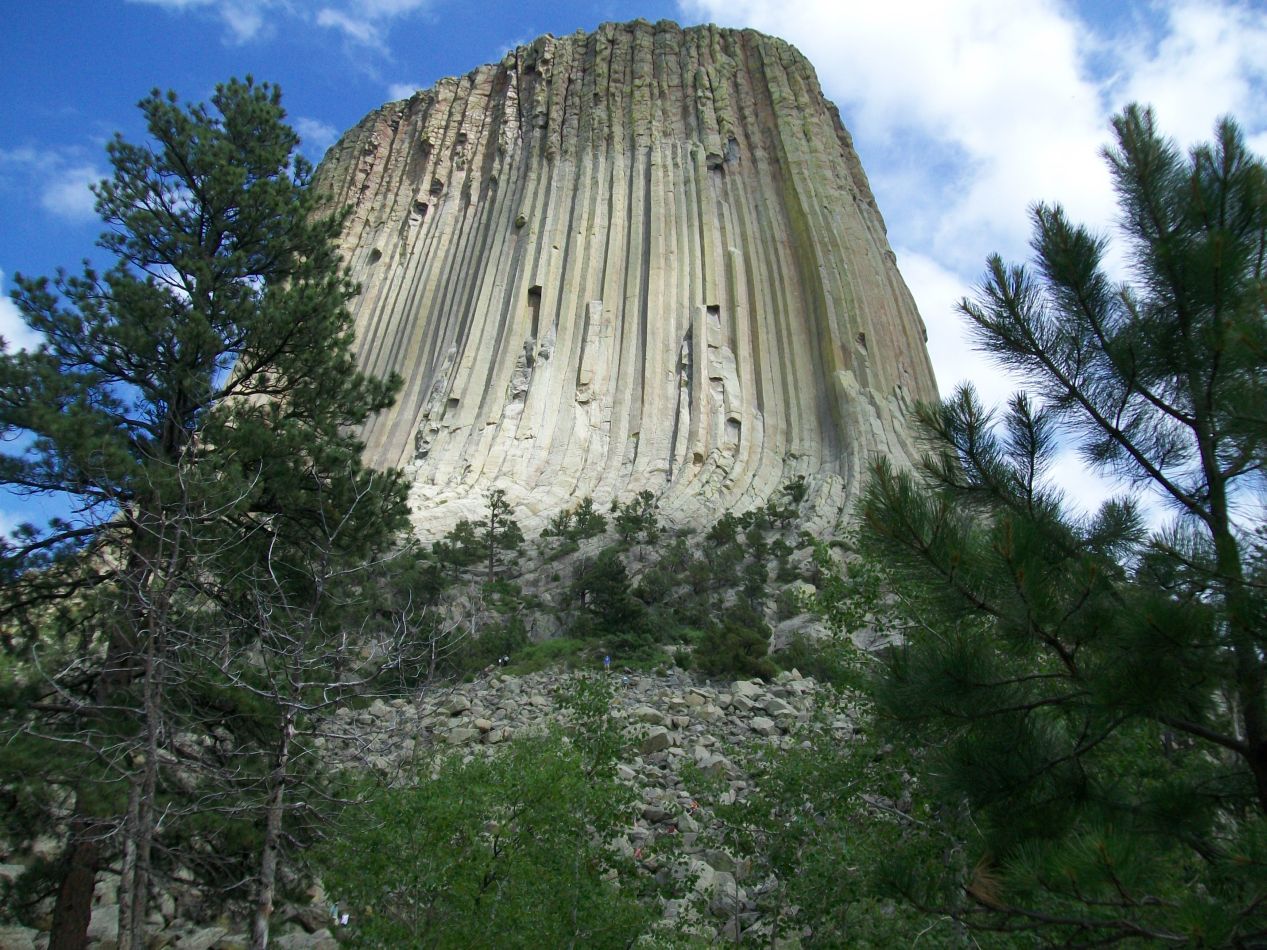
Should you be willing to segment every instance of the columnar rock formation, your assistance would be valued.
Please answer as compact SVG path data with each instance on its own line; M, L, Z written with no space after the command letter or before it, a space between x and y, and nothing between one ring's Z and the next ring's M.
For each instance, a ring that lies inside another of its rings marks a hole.
M369 461L411 471L419 528L436 527L481 508L486 489L500 487L526 512L549 513L586 494L601 502L651 488L669 519L701 521L762 501L795 475L808 475L821 512L834 518L855 490L870 454L913 455L905 415L915 400L936 396L922 322L895 265L876 203L836 108L823 97L811 66L791 45L753 32L639 21L560 38L545 36L484 67L371 113L330 151L318 172L318 184L353 209L343 251L363 290L354 307L363 365L376 373L398 372L406 379L399 403L365 430Z

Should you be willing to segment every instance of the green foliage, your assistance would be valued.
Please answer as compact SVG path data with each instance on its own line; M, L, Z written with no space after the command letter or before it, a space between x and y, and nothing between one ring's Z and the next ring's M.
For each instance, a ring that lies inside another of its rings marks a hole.
M541 531L542 538L554 538L574 542L572 550L576 549L575 542L599 536L606 531L607 519L595 509L592 497L587 496L572 508L559 512L550 519L546 528Z
M467 677L504 662L509 663L521 657L530 642L521 616L516 614L506 618L503 622L487 625L481 629L477 637L467 637L462 640L460 647L447 658L441 673L458 678Z
M547 562L557 561L579 550L579 542L568 539L564 539L548 552L545 558ZM552 580L558 580L558 577L553 577Z
M486 567L486 575L489 581L496 579L498 566L509 555L520 550L525 539L505 496L505 491L497 488L488 494L486 513L479 524L463 518L440 540L433 543L432 552L437 561L444 566L461 570L483 563Z
M433 543L432 551L441 564L458 568L466 568L484 562L489 554L487 546L479 535L476 525L468 519L462 519L439 540Z
M904 946L970 947L952 913L931 918L910 902L894 899L894 892L923 894L965 882L971 870L964 865L963 844L955 832L966 832L952 816L937 813L925 803L912 803L909 775L918 761L918 752L893 747L876 734L843 732L830 726L831 716L847 711L828 708L824 719L813 723L784 748L751 754L743 761L754 791L744 802L716 808L738 850L758 856L756 874L773 872L779 885L764 897L764 913L784 921L785 932L811 931L807 946L877 948ZM854 669L848 679L856 679L860 660L850 645L820 646L830 667ZM847 712L866 721L869 709L855 699ZM980 946L1007 947L1010 943L996 938Z
M795 670L804 676L811 677L818 682L839 690L854 689L864 685L859 676L857 664L841 661L848 648L844 639L838 635L828 640L808 638L800 632L793 634L786 646L770 655L770 660L777 669L786 671Z
M820 616L836 636L851 634L878 623L890 628L901 622L899 614L886 608L885 584L891 581L876 560L859 556L857 536L833 544L812 540L812 560L816 583L813 594L800 606Z
M740 529L739 519L728 511L709 529L705 536L705 540L711 545L718 547L735 544L738 540Z
M322 878L329 894L352 916L346 939L351 946L471 947L630 946L655 918L638 900L638 882L614 854L601 845L633 818L634 792L616 780L614 768L623 747L619 730L610 717L610 689L602 679L583 681L561 701L573 713L568 740L557 734L517 740L496 757L465 762L459 754L440 761L412 787L371 789L366 806L345 816L340 836L321 852ZM622 874L619 887L608 875Z
M737 596L751 611L761 611L770 598L768 558L778 558L781 582L797 578L787 562L794 549L783 536L786 523L781 518L793 519L796 511L786 512L777 498L765 506L740 515L724 514L706 533L697 553L687 536L677 536L641 576L634 594L652 608L660 640L680 639L686 630L716 627L715 620ZM785 488L779 497L796 496L804 487L803 480ZM721 653L743 653L733 643ZM721 636L720 628L713 630L714 638Z
M878 464L862 501L863 550L889 572L908 634L877 691L879 710L898 741L928 749L917 763L918 794L957 840L967 872L931 882L910 861L895 887L917 906L956 916L972 929L1007 933L1036 930L1044 943L1092 943L1144 938L1167 944L1252 945L1267 937L1267 703L1262 566L1263 459L1267 428L1255 407L1267 404L1267 284L1262 249L1267 242L1267 173L1229 120L1220 124L1215 142L1184 156L1155 130L1151 114L1132 106L1114 121L1118 145L1107 154L1121 203L1136 285L1117 288L1102 271L1106 241L1070 224L1060 207L1034 209L1036 272L993 259L976 301L961 304L982 346L1023 375L1034 396L1016 395L999 419L982 408L969 387L920 415L936 450L922 463L921 479ZM1079 437L1085 460L1155 490L1178 514L1172 526L1148 532L1130 500L1110 500L1089 518L1071 516L1059 488L1048 483L1061 432Z
M767 583L768 579L768 570L763 560L755 558L744 564L742 572L742 584L739 595L753 608L759 608L766 602L768 595Z
M796 588L790 586L781 589L777 597L775 605L777 619L781 621L793 618L807 610L806 600Z
M141 103L153 142L137 146L117 137L108 147L114 176L97 186L98 209L108 227L98 243L117 260L109 271L45 279L16 278L15 302L27 323L46 341L33 352L7 353L0 362L0 386L6 394L0 424L7 434L31 433L36 439L23 453L0 456L0 480L28 491L70 493L86 506L80 521L53 525L6 549L7 569L16 575L104 540L136 548L173 505L206 518L248 517L262 507L286 518L273 493L279 481L298 494L303 469L319 475L355 462L357 445L347 430L390 403L398 382L373 380L357 370L351 351L350 320L344 303L354 294L333 249L343 218L320 213L318 198L306 188L310 169L293 151L299 139L286 124L277 88L232 81L218 88L211 104L181 108L174 95L153 94ZM309 484L308 489L332 489L329 479Z
M722 617L709 623L695 648L693 666L707 676L732 675L772 679L777 671L767 656L771 633L769 626L756 612L746 605L736 605L725 612Z
M595 647L592 641L570 638L560 637L529 644L511 655L511 660L507 667L507 672L520 676L560 666L569 669L589 667L596 668L601 662L596 654Z
M24 673L38 701L56 700L37 716L17 703L6 711L6 738L40 738L51 752L42 773L71 819L70 853L94 863L126 838L147 849L155 832L175 847L196 821L189 799L233 789L249 811L278 773L263 767L313 695L313 681L340 682L345 661L366 673L344 650L343 626L380 634L371 606L377 585L366 566L383 560L407 518L400 473L365 469L355 432L372 414L390 405L399 381L371 379L356 367L348 302L355 293L334 246L345 217L322 208L274 87L246 81L219 85L209 104L187 106L156 92L141 102L150 140L136 145L117 138L107 146L113 175L94 189L106 229L97 244L115 259L110 269L47 279L16 278L15 304L43 341L35 350L0 355L0 430L12 450L0 455L0 482L21 491L70 497L75 514L0 543L0 615L10 631L3 645L21 663L40 656ZM246 769L212 749L197 757L175 744L221 714L200 704L209 671L224 689L263 701L267 714L229 717L261 765ZM128 792L140 797L138 815L123 825ZM54 643L63 664L47 666L44 650ZM156 862L184 857L155 846ZM239 775L251 788L219 780ZM167 768L181 762L179 781Z
M487 514L480 540L487 552L488 570L488 579L495 579L497 562L505 556L518 551L523 546L524 538L521 530L512 515L512 510L505 498L505 490L495 489L489 493Z
M619 537L628 545L640 539L647 543L653 543L659 538L661 530L658 519L658 504L654 493L649 490L643 490L625 505L614 499L610 509L614 517L614 526Z
M772 523L784 530L791 528L798 521L800 514L800 507L808 496L808 486L804 475L799 475L780 488L777 494L753 515L768 523Z
M577 629L585 635L601 638L617 649L625 650L646 643L651 635L646 622L646 606L632 595L626 569L618 551L614 546L603 549L594 561L579 565L570 592L573 601L579 605L582 613L582 620Z

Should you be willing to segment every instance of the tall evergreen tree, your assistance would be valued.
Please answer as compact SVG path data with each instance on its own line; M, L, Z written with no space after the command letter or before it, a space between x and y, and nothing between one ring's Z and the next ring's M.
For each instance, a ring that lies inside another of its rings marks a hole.
M505 498L505 490L495 489L489 493L488 499L487 516L481 536L481 541L487 552L487 576L489 581L496 579L496 569L499 558L519 550L524 542L522 531L513 516L513 510Z
M965 877L907 868L907 895L984 929L1042 933L1046 941L1111 942L1128 938L1244 946L1267 938L1267 609L1263 510L1267 387L1267 174L1230 119L1219 123L1215 141L1184 156L1156 130L1151 112L1132 106L1114 120L1117 145L1105 152L1118 193L1133 282L1119 286L1105 273L1106 240L1072 224L1058 206L1034 208L1034 267L1008 266L994 256L976 299L961 304L981 347L1022 375L1031 393L1014 396L1000 419L982 408L970 387L920 414L933 443L919 478L878 465L863 502L864 544L890 570L918 622L881 685L880 708L921 749L920 787L960 837ZM1175 515L1168 527L1149 531L1131 500L1108 500L1092 517L1077 517L1049 476L1062 436L1078 437L1085 461L1162 497Z
M343 216L328 211L308 186L311 168L295 151L299 139L286 124L278 88L248 80L221 84L209 104L183 106L174 94L153 93L140 103L150 140L136 145L117 137L108 147L113 176L96 187L97 209L108 227L97 243L116 260L108 271L18 280L13 297L28 325L43 336L38 349L0 356L0 429L19 448L0 457L0 482L18 491L69 498L74 514L42 529L28 525L0 550L1 614L12 631L5 648L19 662L40 654L42 675L18 677L26 689L11 722L15 733L55 750L71 734L93 764L73 782L77 801L64 863L52 947L82 946L95 874L108 842L125 840L124 936L140 946L162 750L174 734L167 701L195 629L205 629L215 611L259 596L258 566L268 563L270 588L292 598L316 577L307 555L366 559L385 549L405 520L400 478L363 469L354 428L392 401L397 381L371 379L356 368L347 302L355 292L334 249ZM225 631L224 651L247 647Z

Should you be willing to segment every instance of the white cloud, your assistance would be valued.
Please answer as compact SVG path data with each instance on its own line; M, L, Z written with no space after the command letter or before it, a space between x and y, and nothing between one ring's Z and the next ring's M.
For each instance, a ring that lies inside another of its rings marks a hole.
M1065 499L1071 509L1084 516L1094 514L1104 502L1113 497L1121 498L1133 495L1122 484L1087 467L1075 448L1069 448L1057 454L1051 465L1044 473L1044 480L1047 485L1060 488L1065 494ZM1148 521L1155 522L1159 513L1154 500L1140 498L1136 492L1135 500L1141 503L1141 512Z
M10 352L23 349L33 350L42 341L42 335L30 329L23 320L17 307L4 287L4 273L0 270L0 335L6 343L5 349Z
M245 43L255 38L263 32L266 24L260 8L243 5L227 4L221 11L222 18L238 43Z
M1131 99L1156 103L1161 127L1185 141L1208 138L1216 114L1234 111L1254 147L1267 146L1267 56L1267 11L1241 3L1182 0L1138 7L1130 37L1099 35L1063 0L958 0L891 0L883 5L857 0L678 0L686 16L773 33L797 45L815 65L827 96L840 104L873 182L893 243L904 247L902 266L933 333L953 299L935 300L939 284L976 282L988 254L996 250L1012 261L1028 258L1029 206L1037 200L1060 201L1074 219L1102 231L1112 226L1116 211L1110 180L1098 151L1110 141L1110 111ZM962 375L961 349L949 346L953 363L934 356L943 384ZM1115 73L1105 76L1103 63L1112 63Z
M15 529L22 524L24 520L28 520L4 510L0 509L0 536L9 537Z
M388 86L388 93L389 99L394 101L409 98L421 88L421 84L409 82L402 83L393 83Z
M296 117L293 121L293 127L300 136L303 149L309 156L319 158L335 141L338 137L338 132L332 125L316 119L305 117Z
M916 204L934 201L941 209L940 221L925 239L950 255L965 247L962 235L986 229L1004 239L1009 248L1022 248L1029 231L1024 209L1037 197L1058 197L1081 216L1100 208L1111 193L1096 150L1106 137L1096 84L1084 73L1080 37L1083 29L1056 0L1015 0L1007 5L988 0L864 3L815 0L793 3L752 0L686 0L686 10L732 24L750 25L790 40L815 63L826 94L840 104L863 151L884 153L923 181ZM927 160L928 155L941 157L937 168ZM889 201L883 209L888 216L896 210Z
M95 219L95 197L90 188L106 177L106 173L90 162L83 160L81 149L47 150L26 146L10 150L0 150L0 169L16 175L30 192L38 196L40 206L57 217L73 223L80 223Z
M293 11L293 7L289 0L128 0L128 2L162 7L171 11L181 13L191 10L205 10L219 18L228 29L231 39L238 44L250 42L265 34L271 17Z
M692 8L716 17L757 20L751 24L791 40L816 64L826 94L841 105L870 170L885 165L898 169L908 181L902 190L885 190L883 172L876 176L881 205L899 241L926 249L955 270L975 271L993 249L1011 256L1024 254L1030 228L1025 209L1037 199L1060 199L1078 218L1106 224L1112 192L1097 149L1108 139L1097 85L1087 74L1081 42L1086 28L1070 17L1067 5L1048 0L933 2L914 0L869 4L814 0L789 5L760 0L744 0L724 10L722 0L692 0Z
M490 58L494 60L499 60L503 58L509 53L519 47L527 45L541 35L540 31L532 30L527 32L523 32L517 37L504 44L497 47L495 54Z
M337 29L354 42L366 45L381 45L381 37L376 24L369 18L331 8L323 8L317 13L316 22L318 26Z
M1141 43L1127 49L1116 97L1118 105L1134 100L1154 105L1160 127L1186 145L1210 139L1216 118L1231 113L1244 125L1261 127L1267 120L1267 106L1261 90L1267 78L1267 9L1201 0L1177 0L1165 7L1165 28L1152 43Z
M374 18L387 18L405 15L426 8L431 0L353 0L347 6L367 17Z
M314 5L297 0L127 0L131 2L161 7L176 13L199 11L218 17L228 30L229 38L236 43L245 43L269 35L283 18L312 23L323 28L334 29L356 45L383 46L384 31L392 20L425 10L432 0L331 0L314 11Z
M96 200L90 188L105 177L103 172L90 164L74 164L50 170L48 179L42 188L40 200L43 207L57 216L76 222L92 220L96 217L94 207Z
M1001 372L982 354L975 349L967 330L967 322L956 310L959 300L972 294L973 286L926 254L900 247L896 252L900 269L927 327L929 354L933 361L942 396L949 396L960 383L972 381L983 401L989 404L1004 400L1020 387Z
M1186 145L1209 139L1217 115L1236 115L1251 147L1262 155L1267 145L1267 7L1237 0L1136 0L1107 20L1118 34L1099 33L1068 0L887 0L678 0L685 17L771 33L796 45L815 65L826 96L838 103L873 184L903 271L928 328L930 354L944 395L965 379L973 381L986 405L998 404L1021 385L974 350L956 303L971 294L991 251L1017 262L1030 257L1028 208L1036 201L1060 202L1074 219L1105 232L1116 222L1115 197L1099 150L1111 141L1110 115L1130 100L1155 105L1160 128ZM1061 455L1053 472L1079 506L1088 511L1109 495L1114 482L1085 469L1073 451ZM1120 274L1124 255L1118 242L1105 262L1111 273ZM1155 523L1161 510L1149 499L1146 516Z

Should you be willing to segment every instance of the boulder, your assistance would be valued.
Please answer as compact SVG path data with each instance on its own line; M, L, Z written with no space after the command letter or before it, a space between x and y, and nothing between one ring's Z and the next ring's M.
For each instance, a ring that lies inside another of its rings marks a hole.
M731 690L731 694L733 698L743 697L755 701L760 697L764 696L766 692L765 686L759 681L751 680L753 681L737 681L732 684Z
M643 755L650 755L669 748L675 743L669 731L663 727L657 727L652 729L640 744L640 750Z
M41 936L40 931L16 925L0 925L0 947L4 950L36 950L38 940Z
M117 904L93 907L87 933L89 940L100 942L110 941L117 944L119 932L118 913Z
M213 926L199 929L189 933L176 940L173 946L180 950L223 950L225 941L229 938L229 932L225 927Z
M670 717L659 710L645 705L634 708L629 714L631 718L637 721L657 726L666 726L670 725Z
M750 729L760 735L768 738L772 738L781 735L781 731L777 724L769 718L759 716L751 719L748 724Z
M338 943L329 930L324 929L313 933L296 933L286 934L270 940L270 947L276 950L338 950Z

